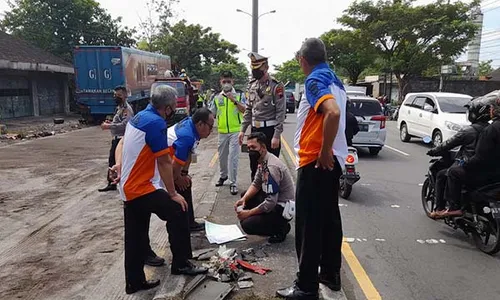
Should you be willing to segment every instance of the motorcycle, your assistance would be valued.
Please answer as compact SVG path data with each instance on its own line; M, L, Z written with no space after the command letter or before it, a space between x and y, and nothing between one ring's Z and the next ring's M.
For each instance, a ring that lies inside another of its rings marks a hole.
M500 194L500 183L491 184L474 190L463 189L461 203L466 204L462 209L465 213L459 217L448 217L444 218L445 224L455 229L461 229L467 236L471 234L477 248L483 252L492 255L500 251L500 200L498 195ZM436 175L434 171L436 164L441 163L441 159L435 158L430 160L430 165L428 173L422 187L421 196L422 205L427 216L430 217L431 212L435 210L436 206L435 199L435 185Z
M352 187L356 182L360 180L359 172L356 171L356 165L358 162L358 157L356 148L352 147L348 147L348 154L345 163L345 169L340 179L340 185L339 194L343 199L348 199L352 191Z

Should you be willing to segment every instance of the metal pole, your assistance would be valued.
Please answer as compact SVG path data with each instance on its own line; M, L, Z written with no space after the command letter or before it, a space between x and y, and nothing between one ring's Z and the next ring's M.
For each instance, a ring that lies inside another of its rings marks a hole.
M439 92L442 92L443 86L443 74L440 74L439 90Z
M253 0L252 11L252 52L258 52L258 0Z
M392 104L392 91L393 79L393 75L392 68L390 74L390 79L389 94L388 99L390 104L391 102Z

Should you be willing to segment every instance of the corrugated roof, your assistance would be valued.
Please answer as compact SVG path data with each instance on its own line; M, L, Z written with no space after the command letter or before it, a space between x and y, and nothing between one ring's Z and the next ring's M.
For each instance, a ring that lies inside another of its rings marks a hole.
M71 67L72 65L60 58L25 41L8 34L0 31L0 60L5 60L15 62L31 63L46 64Z

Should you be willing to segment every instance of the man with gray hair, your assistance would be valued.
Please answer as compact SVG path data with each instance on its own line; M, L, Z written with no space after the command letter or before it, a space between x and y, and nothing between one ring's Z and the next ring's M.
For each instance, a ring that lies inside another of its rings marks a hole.
M177 275L183 274L190 275L195 275L207 272L207 268L197 268L188 260L192 255L190 239L188 215L188 205L183 197L177 193L174 183L172 158L169 149L166 119L175 113L176 103L176 90L166 85L152 85L151 103L142 111L137 114L128 124L122 144L117 148L122 154L113 170L117 172L115 182L120 182L119 190L124 202L125 244L125 261L126 293L131 294L141 290L151 289L159 285L159 281L146 281L145 274L143 268L148 249L147 243L150 214L155 213L158 217L166 222L172 256L172 262L171 273Z
M277 291L278 296L288 299L318 299L319 282L336 291L341 289L340 275L341 259L342 229L338 200L339 181L348 151L345 133L346 93L342 83L326 62L326 50L322 40L311 37L304 42L297 56L301 69L307 77L305 84L305 97L301 101L297 115L297 131L295 135L294 147L297 152L298 169L296 195L296 249L299 262L298 280L290 287ZM318 267L320 267L320 273L318 277Z

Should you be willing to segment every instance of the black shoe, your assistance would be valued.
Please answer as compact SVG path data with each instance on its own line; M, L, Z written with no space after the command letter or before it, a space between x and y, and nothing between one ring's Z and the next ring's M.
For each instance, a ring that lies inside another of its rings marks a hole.
M190 232L194 232L201 231L205 229L205 225L197 222L194 222L190 224Z
M319 295L317 291L315 292L308 292L302 291L295 283L293 286L286 288L278 290L276 293L277 296L280 297L291 300L317 300L319 299Z
M145 264L150 266L154 266L156 267L164 265L165 261L166 260L162 258L155 255L156 256L148 256L145 261Z
M100 192L114 191L117 190L117 186L112 184L110 184L105 187L97 190Z
M233 195L237 195L238 193L238 189L236 185L231 185L230 188L230 193Z
M132 294L141 290L148 290L156 287L160 284L160 280L156 280L152 281L146 281L141 284L137 286L133 286L128 284L126 286L126 294Z
M328 276L325 274L319 274L319 282L323 284L333 291L340 291L341 289L341 279L340 272L335 272L332 276Z
M275 243L281 243L281 242L285 241L287 235L290 231L291 229L291 225L288 223L286 223L284 231L282 233L274 235L269 237L268 242L272 244Z
M189 261L185 261L184 267L179 268L175 267L172 264L171 274L176 275L184 275L195 276L201 274L206 274L208 271L208 269L204 267L198 267Z
M228 177L223 178L221 177L215 185L217 187L219 187L223 185L224 183L228 178Z

